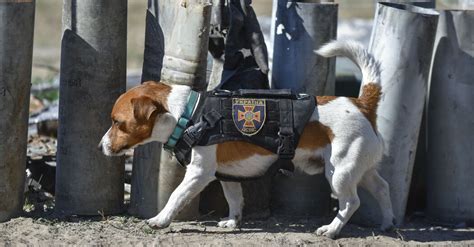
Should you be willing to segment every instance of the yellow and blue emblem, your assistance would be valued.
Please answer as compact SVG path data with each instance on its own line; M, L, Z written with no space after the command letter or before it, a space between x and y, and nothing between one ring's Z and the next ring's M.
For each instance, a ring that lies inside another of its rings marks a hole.
M234 98L232 102L232 111L233 121L236 127L243 135L250 136L257 134L261 130L264 125L266 117L266 103L264 99L237 98Z

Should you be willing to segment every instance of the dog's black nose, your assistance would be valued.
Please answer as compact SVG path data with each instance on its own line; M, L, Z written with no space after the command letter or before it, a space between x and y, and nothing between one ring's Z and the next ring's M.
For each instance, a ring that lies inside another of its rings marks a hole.
M97 147L98 150L101 151L102 151L102 142L100 142Z

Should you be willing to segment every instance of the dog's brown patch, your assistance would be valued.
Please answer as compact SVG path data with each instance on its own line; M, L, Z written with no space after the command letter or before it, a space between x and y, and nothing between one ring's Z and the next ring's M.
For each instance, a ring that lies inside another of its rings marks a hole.
M133 88L120 96L117 100L114 106L111 114L112 124L109 136L111 143L111 151L117 153L122 150L127 149L143 141L151 136L156 118L167 111L167 98L171 91L171 86L162 83L150 82L146 82L143 84Z
M378 85L373 83L369 83L363 86L362 95L358 98L350 98L354 105L358 107L359 109L370 122L374 130L376 130L377 109L381 94L381 87Z
M229 164L229 163L246 159L256 154L261 155L271 155L273 153L257 145L241 141L232 141L219 144L218 143L216 152L218 165ZM318 122L309 122L305 127L301 137L297 148L312 149L323 147L330 143L330 142L334 136L331 130L327 127ZM317 96L316 99L319 105L323 105L333 100L338 97L332 96Z
M314 97L316 98L317 105L324 105L338 98L337 96L318 96Z
M222 165L246 159L254 155L272 155L273 153L255 144L242 141L231 141L218 144L217 143L216 158L218 165ZM317 122L309 122L305 127L298 144L297 148L308 149L314 149L321 148L329 144L335 136L328 127L316 121Z
M376 123L377 113L376 113L381 94L381 87L374 83L368 83L362 87L362 95L358 98L347 98L352 101L355 106L359 108L359 109L369 121L374 129L376 131ZM317 105L324 105L338 98L337 96L316 96Z
M307 123L301 136L299 141L298 148L307 149L314 149L321 148L331 143L331 142L334 137L334 135L330 128L324 125L317 121Z
M269 155L273 154L273 153L255 144L250 143L242 141L230 141L218 144L217 143L216 156L217 164L220 165L230 164L232 162L243 160L254 155Z

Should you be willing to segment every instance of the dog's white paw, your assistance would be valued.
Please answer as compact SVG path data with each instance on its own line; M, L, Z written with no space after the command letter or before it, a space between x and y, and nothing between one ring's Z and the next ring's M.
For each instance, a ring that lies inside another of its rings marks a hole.
M152 228L156 229L160 229L168 227L170 224L170 222L165 221L159 218L159 217L156 217L146 220L146 223Z
M239 227L239 221L235 219L224 219L218 223L218 227L225 228L229 228L234 229Z
M334 229L332 229L331 225L325 225L320 227L319 227L316 232L317 235L321 236L325 236L332 239L335 239L337 235L337 231Z

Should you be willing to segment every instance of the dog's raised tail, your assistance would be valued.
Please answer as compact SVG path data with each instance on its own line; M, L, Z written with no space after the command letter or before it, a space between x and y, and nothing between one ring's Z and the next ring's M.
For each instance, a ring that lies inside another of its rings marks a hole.
M341 56L346 57L353 61L361 70L362 74L362 80L363 84L370 83L380 84L380 67L378 63L375 59L360 43L353 41L339 41L335 40L337 41L332 41L324 45L317 50L316 53L324 57L328 57Z
M324 57L343 56L348 58L354 62L361 70L362 74L362 85L364 85L361 94L357 100L363 107L365 112L364 113L375 122L376 111L380 99L381 93L380 70L380 66L376 59L358 42L350 41L331 41L320 48L316 53Z

